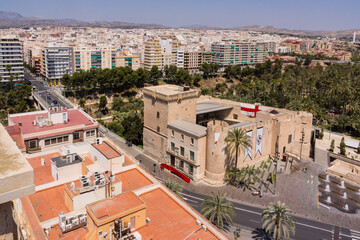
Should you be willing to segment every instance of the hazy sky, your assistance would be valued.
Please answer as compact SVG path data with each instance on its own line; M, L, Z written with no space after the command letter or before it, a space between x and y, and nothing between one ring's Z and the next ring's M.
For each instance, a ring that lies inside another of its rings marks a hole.
M1 0L0 10L17 12L26 17L32 16L42 18L62 19L67 18L89 21L101 20L110 21L118 21L140 23L155 23L173 27L192 25L201 25L230 27L250 25L272 25L276 27L292 29L325 30L339 30L360 28L360 0L236 0L114 0Z

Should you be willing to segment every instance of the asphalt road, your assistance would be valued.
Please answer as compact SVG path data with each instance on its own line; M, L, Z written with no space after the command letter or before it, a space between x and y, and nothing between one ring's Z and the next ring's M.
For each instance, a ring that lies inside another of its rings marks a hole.
M44 85L44 81L40 80L38 80L27 70L24 71L25 75L25 79L30 81L31 84L37 88L37 91L42 99L48 104L51 106L56 106L61 107L59 106L65 107L69 107L61 101L56 95L51 92L51 87L47 86Z
M356 239L360 239L360 232L355 231L343 228L334 227L334 226L320 222L311 220L305 218L294 216L296 223L296 228L295 235L294 239L303 240L321 240L328 239L326 240L336 239L347 240ZM235 207L236 215L233 219L234 224L244 226L248 228L255 229L261 229L261 213L263 209L239 203L233 202ZM190 192L186 190L183 190L183 196L185 201L199 212L201 211L201 203L207 196L193 192ZM265 235L261 237L261 232L257 231L253 231L253 238L259 237L259 239L267 239Z
M337 227L317 221L307 219L302 217L294 216L296 223L296 230L293 239L306 240L360 240L360 232L344 228ZM256 231L256 229L261 229L261 212L264 209L234 202L236 216L233 219L234 225L241 228L242 226L253 230L253 239L269 239L260 231ZM141 165L151 173L153 173L154 169L153 164L156 164L155 170L158 172L159 164L144 154L140 153L135 149L127 146L122 142L117 140L107 133L104 133L123 149L140 161ZM208 197L208 196L203 195L183 189L183 197L186 202L199 212L201 212L201 204L204 199ZM157 178L161 181L164 179Z
M30 74L30 73L26 68L24 71L24 75L26 80L29 80L32 85L37 87L37 91L43 91L49 89L50 89L50 87L44 86L44 81L38 80L34 78L32 74Z

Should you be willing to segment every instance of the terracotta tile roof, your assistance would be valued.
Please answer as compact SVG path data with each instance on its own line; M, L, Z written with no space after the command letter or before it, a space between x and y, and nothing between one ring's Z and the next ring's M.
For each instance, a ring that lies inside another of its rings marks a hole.
M105 220L106 218L110 218L116 215L120 215L121 213L126 212L137 207L145 208L144 202L137 196L133 192L129 191L116 196L114 198L110 198L106 199L90 204L86 207L93 215L97 220Z
M57 217L60 212L68 213L69 211L65 204L65 199L64 184L59 186L37 192L33 194L28 196L35 211L40 221L41 222Z
M64 234L62 234L60 227L57 225L56 225L52 227L52 228L49 232L49 234L48 239L51 240L79 240L86 239L86 235L89 233L88 230L83 227L79 228Z
M124 192L131 191L153 184L153 182L151 181L145 176L137 169L132 169L127 171L116 174L114 175L122 181L122 191Z
M60 130L63 128L72 127L80 125L90 126L90 125L94 125L98 126L99 124L90 120L78 110L76 109L71 109L69 110L68 111L68 123L64 124L65 123L54 124L51 126L47 126L41 127L37 125L35 126L33 125L33 121L37 119L35 118L38 116L46 118L48 117L48 114L46 113L33 114L17 116L11 117L10 115L9 117L17 126L20 121L22 125L22 126L18 127L21 129L21 133L23 134L39 133L51 130L55 130L59 129ZM80 126L78 127L81 128Z
M60 153L51 153L53 154L48 154L43 156L44 158L45 165L41 166L41 156L36 157L27 159L30 164L34 170L34 181L36 186L37 186L54 181L54 179L51 173L51 164L50 160L51 158L60 156Z
M21 148L25 148L25 145L21 134L21 130L20 130L19 126L15 125L16 126L6 126L5 128L8 133L14 141L16 141L17 146L21 149Z
M89 157L85 156L85 160L84 158L86 165L90 165L94 163Z
M45 240L46 238L46 236L41 226L38 218L28 197L26 196L27 197L23 197L20 199L22 204L23 212L23 217L26 217L27 218L31 228L34 235L32 236L34 239L41 240Z
M93 148L94 147L100 152L108 159L116 158L117 157L121 156L121 153L116 150L115 148L105 141L104 141L100 144L92 144Z
M138 196L146 203L147 209L147 217L149 217L152 222L148 225L138 230L138 231L144 239L183 239L193 231L200 227L196 224L196 218L188 212L180 205L160 188L151 191ZM192 235L190 239L207 239L205 240L219 239L208 228L208 231L200 230Z

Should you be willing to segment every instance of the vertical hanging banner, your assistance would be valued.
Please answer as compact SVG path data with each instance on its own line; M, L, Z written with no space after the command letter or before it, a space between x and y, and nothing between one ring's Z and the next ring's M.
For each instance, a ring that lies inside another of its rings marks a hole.
M263 134L263 128L258 128L257 131L256 142L255 157L259 151L260 154L262 154L262 150Z
M215 131L214 138L214 145L212 153L213 154L215 150L217 144L220 136L220 133L216 132Z
M249 156L252 160L252 144L250 148L245 148L245 154L244 161L245 161L247 156L249 155ZM252 135L253 131L251 131L253 130L249 131L245 134L249 137L251 143L252 141Z

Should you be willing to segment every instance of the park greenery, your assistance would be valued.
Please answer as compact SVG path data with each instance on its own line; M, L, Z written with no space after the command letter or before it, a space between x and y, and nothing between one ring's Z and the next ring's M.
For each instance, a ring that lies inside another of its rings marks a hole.
M298 111L306 111L312 113L314 117L314 124L343 133L348 133L356 137L360 137L360 91L360 66L353 64L333 64L324 68L318 64L314 67L304 66L299 61L294 65L283 66L281 61L277 60L273 63L269 61L262 64L256 64L255 68L236 66L230 66L226 67L224 76L227 80L226 82L217 84L215 88L202 88L201 94L208 94L235 101L251 103L260 103L264 105Z
M295 235L295 222L294 217L290 216L291 210L282 202L279 201L275 203L270 203L263 211L261 215L262 224L262 228L264 228L267 233L272 234L275 240L284 239L290 239L291 235Z
M218 192L216 194L212 191L212 197L206 198L202 203L202 208L201 212L204 216L206 218L220 229L224 229L225 228L229 225L233 223L232 219L235 215L235 208L233 204L229 201L222 195Z
M153 66L150 71L145 70L141 68L133 70L129 67L118 67L111 69L99 69L91 68L90 70L75 72L72 76L65 74L62 78L62 83L66 88L66 89L83 97L96 93L122 93L135 88L141 88L147 85L156 85L162 81L166 83L172 84L192 86L198 86L199 82L202 78L200 74L191 75L188 70L182 68L178 68L174 65L165 66L163 71L159 70L157 66ZM211 77L214 73L214 67L207 67L209 66L213 66L213 64L202 64L206 69L206 75Z
M10 114L30 111L34 111L35 109L33 106L33 101L30 99L32 91L32 87L21 80L16 86L11 82L10 84L9 82L0 86L0 120L2 124L7 125L7 114L10 113Z
M137 145L142 145L143 116L143 101L137 98L131 97L127 98L117 97L112 101L113 121L104 123L102 120L98 120L99 122L107 127L118 135L124 138L130 142ZM106 107L105 99L101 100L101 96L100 99L99 109L105 109Z
M94 95L108 94L113 95L119 94L126 97L135 95L137 90L145 86L166 83L181 85L198 86L200 81L202 82L201 93L235 101L251 103L260 103L264 105L298 111L306 111L312 113L314 117L314 124L326 129L331 129L338 132L351 134L355 137L360 137L360 95L356 93L360 92L360 66L353 64L334 64L324 67L318 64L314 67L309 66L297 58L295 64L284 66L280 60L268 61L262 64L258 64L254 67L245 66L228 66L222 75L226 81L222 83L218 82L212 89L206 84L217 79L219 67L215 64L203 64L200 69L203 73L191 75L186 69L179 69L173 65L165 67L163 71L154 66L149 72L143 69L132 70L128 67L119 67L111 69L92 69L75 73L71 76L65 74L61 82L65 85L67 94L72 95L79 99Z
M272 183L273 185L276 181L276 168L270 158L266 161L264 161L257 167L254 165L244 167L239 169L234 167L229 167L226 169L225 178L226 182L233 186L239 186L244 185L247 189L256 188L254 185L258 183L260 187L264 185L268 188Z

